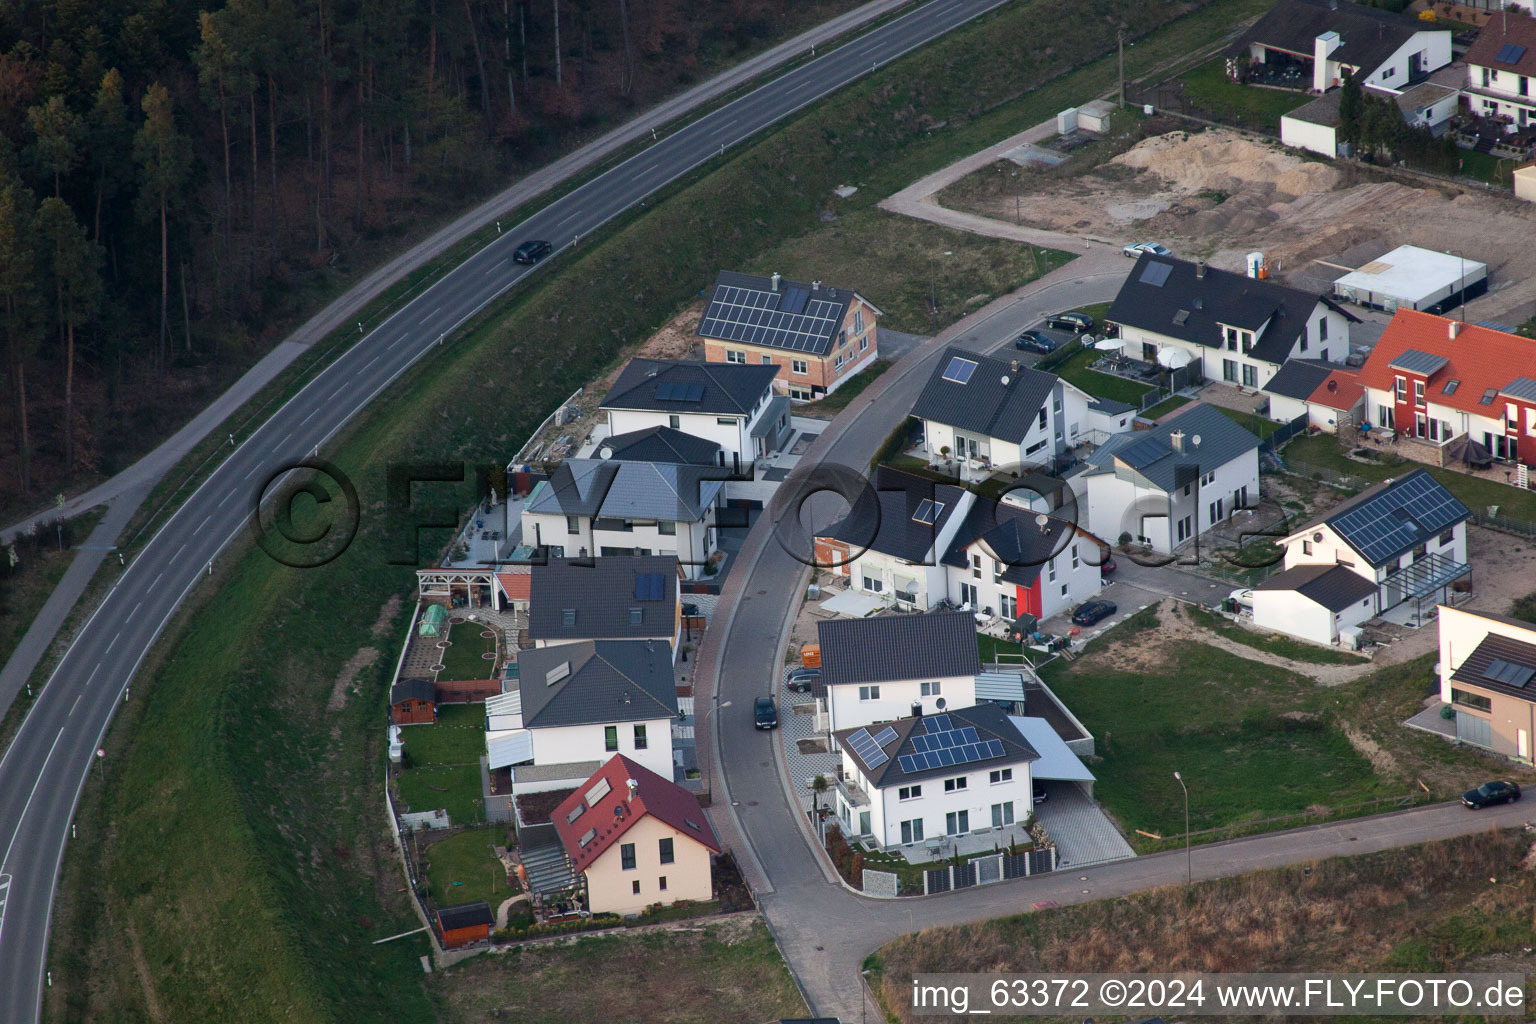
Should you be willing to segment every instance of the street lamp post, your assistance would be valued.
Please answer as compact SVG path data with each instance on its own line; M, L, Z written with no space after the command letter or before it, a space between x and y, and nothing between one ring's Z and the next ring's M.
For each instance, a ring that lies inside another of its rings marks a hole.
M724 708L732 705L732 701L728 700L721 702L717 693L712 698L713 705L705 715L703 721L707 724L714 713ZM712 801L713 777L712 770L709 777L709 783L707 791L708 796ZM697 737L695 741L697 746Z
M868 1002L866 990L867 984L867 978L871 972L867 969L863 969L860 973L861 1018L861 1024L867 1024L867 1002Z
M1180 782L1184 797L1185 823L1186 867L1186 884L1192 884L1192 863L1191 858L1189 816L1189 801L1187 788L1179 771L1173 773L1175 779Z

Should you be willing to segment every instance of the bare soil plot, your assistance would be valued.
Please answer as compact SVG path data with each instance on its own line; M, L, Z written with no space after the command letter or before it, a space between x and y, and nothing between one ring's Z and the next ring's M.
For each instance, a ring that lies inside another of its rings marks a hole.
M1460 252L1489 264L1494 293L1477 302L1477 314L1519 323L1536 307L1536 278L1530 275L1529 239L1536 235L1536 205L1450 186L1414 187L1294 153L1279 146L1222 128L1198 132L1174 131L1145 140L1088 172L1069 177L1003 162L976 172L941 194L943 204L1011 223L1018 217L1033 227L1115 239L1162 241L1180 255L1205 257L1215 266L1239 271L1247 251L1262 250L1283 277L1308 276L1308 283L1329 281L1338 274L1311 262L1316 259L1336 261L1358 247L1385 250L1405 243Z

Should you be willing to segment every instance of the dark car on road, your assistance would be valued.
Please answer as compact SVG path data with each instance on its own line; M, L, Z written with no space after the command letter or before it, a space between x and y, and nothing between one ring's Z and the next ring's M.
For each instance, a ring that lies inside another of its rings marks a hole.
M1025 330L1014 343L1017 349L1046 354L1053 352L1057 348L1057 343L1047 335L1037 330Z
M1101 600L1092 600L1081 605L1072 613L1071 620L1075 625L1086 626L1092 625L1113 614L1117 611L1117 606L1112 602Z
M1490 781L1464 793L1461 799L1464 805L1473 809L1478 809L1519 800L1521 795L1520 787L1515 783L1503 781Z
M755 728L761 730L777 728L778 724L778 717L774 699L770 696L756 698L754 705L754 720Z
M1091 330L1095 324L1093 317L1079 312L1064 312L1051 317L1047 321L1047 326L1054 329L1070 331L1077 333L1081 333Z
M810 668L803 667L792 670L786 680L786 687L789 691L797 693L809 693L820 680L822 671L818 668Z
M527 240L520 244L513 253L513 260L520 264L535 264L552 253L552 244L545 240Z

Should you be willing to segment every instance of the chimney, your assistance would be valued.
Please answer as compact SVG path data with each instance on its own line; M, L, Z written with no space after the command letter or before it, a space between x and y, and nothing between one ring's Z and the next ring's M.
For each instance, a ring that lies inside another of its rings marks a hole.
M776 292L778 291L781 278L779 273L775 272L771 276L770 280L771 290Z
M1205 278L1206 262L1202 259L1196 261L1196 278L1201 279Z
M632 802L636 795L638 788L638 784L636 780L629 777L626 781L626 785L628 792L628 800Z
M1010 359L1010 373L1016 373L1019 371L1019 361L1016 359Z
M924 717L923 706L920 701L913 701L911 707L911 717L918 718Z
M811 284L811 292L819 292L821 284L820 280L813 280Z
M1447 322L1448 328L1448 338L1452 340L1456 339L1463 325L1459 320L1450 320Z
M1185 436L1182 430L1176 429L1170 434L1169 439L1174 450L1182 453L1184 450L1184 442Z

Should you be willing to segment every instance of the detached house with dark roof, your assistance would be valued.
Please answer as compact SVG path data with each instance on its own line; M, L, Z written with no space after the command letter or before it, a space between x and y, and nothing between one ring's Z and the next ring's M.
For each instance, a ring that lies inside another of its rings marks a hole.
M598 557L662 555L675 557L688 577L698 578L717 546L717 511L722 506L726 472L720 466L591 459L568 459L559 464L550 478L537 483L522 507L522 538L536 548L547 549L552 557Z
M950 599L966 609L1011 620L1027 614L1047 620L1098 594L1103 586L1101 568L1110 552L1066 513L1045 513L1029 507L976 497L953 537L941 563L945 565Z
M1359 320L1325 295L1291 288L1261 276L1263 260L1252 260L1255 277L1217 269L1203 262L1143 254L1118 292L1105 320L1116 325L1127 355L1154 363L1167 348L1182 354L1163 358L1184 360L1206 378L1256 390L1265 386L1287 360L1298 357L1340 362L1349 351L1349 325Z
M1195 402L1152 430L1113 436L1086 459L1087 467L1072 479L1087 503L1087 527L1098 537L1113 545L1125 534L1159 552L1170 553L1194 541L1197 536L1259 499L1258 438L1213 406Z
M867 618L825 620L817 623L822 670L832 731L952 708L975 704L975 678L981 668L973 615L957 611Z
M1465 96L1469 110L1474 114L1485 117L1501 116L1509 118L1512 124L1522 128L1536 122L1536 17L1511 11L1489 19L1465 54L1468 74Z
M768 277L721 271L695 333L703 340L707 363L774 366L780 392L797 401L822 398L878 358L877 319L882 312L856 292L845 287L790 281L775 273Z
M1451 61L1451 31L1412 17L1341 0L1280 0L1227 50L1230 56L1244 56L1271 72L1292 67L1302 74L1297 85L1309 85L1313 92L1321 93L1341 85L1347 72L1355 74L1364 86L1400 91Z
M1530 764L1532 760L1532 738L1536 733L1536 625L1507 616L1441 606L1438 619L1440 700L1455 709L1457 740Z
M720 445L720 465L750 464L757 456L780 450L791 435L788 399L773 393L777 370L773 366L724 364L635 358L628 363L600 404L599 413L605 422L607 437L617 437L655 427L667 427Z
M583 878L589 912L634 915L651 906L686 901L704 902L713 898L712 862L723 849L697 799L667 777L622 754L610 758L552 813L552 821L573 870Z
M870 836L883 848L911 845L943 837L958 837L974 831L1002 830L1028 819L1032 806L1031 765L1041 757L999 707L991 703L898 719L875 726L840 729L833 736L841 757L834 808L851 836Z
M981 467L1050 466L1057 455L1078 444L1088 429L1090 396L1053 374L1020 365L1017 360L1005 361L952 346L942 355L912 409L912 415L922 421L925 448L931 458L953 457Z
M487 747L489 768L512 767L513 793L542 792L576 785L613 754L621 753L669 778L674 770L671 725L679 712L670 651L664 643L647 640L585 641L520 652L518 688L487 704Z
M669 556L613 556L599 559L553 558L530 567L528 639L538 649L587 640L633 639L652 640L668 644L676 650L681 621L677 560Z
M1284 569L1254 589L1254 624L1326 645L1337 642L1342 631L1408 602L1404 620L1418 623L1427 607L1447 597L1452 584L1471 573L1466 561L1466 525L1470 511L1427 471L1421 468L1372 486L1279 542L1284 549Z
M1366 395L1366 415L1373 431L1397 432L1416 441L1442 447L1464 436L1482 447L1481 456L1536 466L1536 340L1425 313L1398 309L1358 374Z

